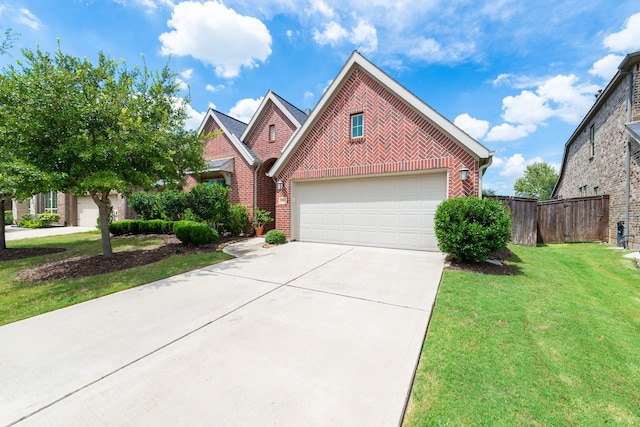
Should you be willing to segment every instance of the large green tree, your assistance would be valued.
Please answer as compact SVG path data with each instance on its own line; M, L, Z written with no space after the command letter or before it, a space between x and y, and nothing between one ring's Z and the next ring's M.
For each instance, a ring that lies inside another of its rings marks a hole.
M558 178L558 175L554 168L545 162L537 162L527 166L523 177L519 178L515 181L514 188L516 195L526 197L535 198L541 201L550 199L556 182Z
M0 105L6 144L16 156L55 179L51 188L80 195L88 194L99 208L104 256L112 256L108 225L110 209L109 195L116 192L126 195L137 189L150 189L159 181L179 183L187 170L199 171L203 164L203 140L195 132L184 130L187 100L180 98L176 74L166 66L159 71L150 71L146 66L127 68L125 62L113 59L100 52L95 65L85 58L77 58L64 53L59 49L53 54L37 50L22 49L24 59L4 69L0 78Z

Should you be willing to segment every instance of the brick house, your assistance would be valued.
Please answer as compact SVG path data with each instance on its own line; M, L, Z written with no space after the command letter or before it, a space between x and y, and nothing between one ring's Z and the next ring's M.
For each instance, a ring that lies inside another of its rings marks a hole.
M437 250L433 219L436 206L446 198L474 195L481 195L482 177L494 154L465 133L355 51L333 81L309 116L284 147L282 154L267 174L277 182L276 226L294 240L338 243L424 250Z
M559 177L553 192L553 198L583 197L604 194L609 195L609 242L616 243L617 222L625 221L625 234L640 234L640 128L640 51L627 55L620 65L617 73L597 98L594 104L566 143Z
M307 113L294 106L273 92L269 90L249 123L245 123L212 109L207 112L199 131L209 133L220 132L216 136L205 141L205 150L206 170L197 177L193 176L188 177L186 188L194 186L197 182L218 182L226 184L231 190L229 194L231 203L241 203L246 206L251 214L256 207L269 211L274 218L276 214L275 203L276 184L266 173L280 155L282 149L292 135L307 118ZM269 224L266 228L273 228L275 224Z

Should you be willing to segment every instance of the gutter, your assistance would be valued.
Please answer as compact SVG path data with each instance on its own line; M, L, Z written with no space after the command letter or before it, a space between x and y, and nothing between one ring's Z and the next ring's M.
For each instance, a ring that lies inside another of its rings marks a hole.
M632 137L628 131L627 132L625 155L625 225L629 231L630 223L630 161L631 139ZM619 69L620 74L628 75L628 93L626 105L627 109L627 123L631 123L632 119L632 109L633 87L633 71L624 71ZM628 230L626 234L629 234Z
M482 192L483 188L482 183L483 176L486 171L487 168L491 166L493 160L493 156L494 152L491 152L489 157L487 163L486 163L479 167L479 180L478 197L482 199Z

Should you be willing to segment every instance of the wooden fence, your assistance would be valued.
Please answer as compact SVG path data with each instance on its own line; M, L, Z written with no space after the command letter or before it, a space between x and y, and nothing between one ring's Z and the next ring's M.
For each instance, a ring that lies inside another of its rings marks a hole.
M597 196L555 200L539 202L535 199L503 196L493 196L507 205L511 212L512 224L511 242L520 245L534 246L539 243L589 242L594 241L608 242L609 234L609 195Z

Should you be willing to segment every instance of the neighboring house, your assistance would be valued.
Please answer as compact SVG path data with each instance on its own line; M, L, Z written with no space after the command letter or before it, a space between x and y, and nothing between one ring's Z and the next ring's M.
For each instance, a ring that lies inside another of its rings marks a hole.
M268 91L250 122L246 124L211 108L204 119L199 131L208 133L219 132L214 138L208 139L205 143L206 170L198 176L188 176L187 189L198 182L220 182L231 188L229 195L231 203L243 203L252 215L255 206L268 211L275 217L276 184L273 179L265 175L281 154L281 150L293 134L307 118L307 113L297 108L273 92ZM273 228L273 224L269 224L266 229Z
M560 175L553 192L553 198L568 198L609 194L609 242L616 243L617 222L625 221L625 234L640 235L640 51L627 55L620 65L619 70L603 91L598 94L596 101L565 145Z
M305 122L294 134L268 174L277 181L276 226L294 240L338 243L424 250L438 250L434 231L434 214L436 206L446 198L481 195L483 175L494 154L450 122L358 53L354 52L324 94Z
M60 215L59 225L70 226L79 226L92 227L96 226L99 214L98 207L90 196L73 196L72 194L52 191L44 194L38 194L26 201L22 202L14 202L13 207L13 217L16 222L25 214L35 215L46 212L51 213L56 213ZM124 219L130 216L127 200L125 198L114 193L110 197L115 217L119 219Z

